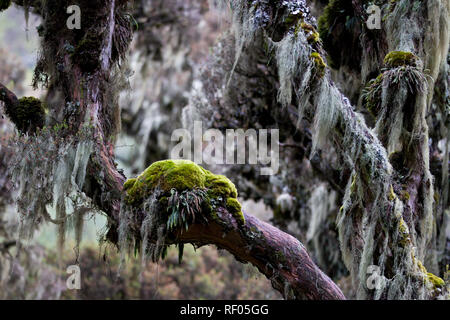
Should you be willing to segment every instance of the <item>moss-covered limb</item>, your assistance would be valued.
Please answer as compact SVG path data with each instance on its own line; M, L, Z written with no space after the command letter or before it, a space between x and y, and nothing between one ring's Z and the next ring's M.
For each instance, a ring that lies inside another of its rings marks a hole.
M31 132L39 128L43 127L45 120L45 111L41 101L38 99L31 97L25 97L18 99L14 93L9 90L3 85L0 82L0 101L3 101L5 105L5 112L6 114L16 126L19 131L24 132Z
M398 0L383 21L389 50L384 60L385 67L382 94L377 95L380 106L376 130L381 140L395 160L393 164L397 172L397 191L404 190L407 195L403 212L406 222L410 228L412 241L418 247L416 255L432 272L443 273L443 268L439 270L436 253L445 245L445 240L436 235L441 233L445 226L442 222L442 208L437 204L435 195L440 187L431 176L430 152L435 140L443 139L429 134L428 124L425 119L429 113L442 113L437 109L431 112L436 81L448 54L449 36L448 32L450 3L443 1L429 1L412 5L410 1ZM400 28L406 24L409 28Z
M188 160L167 160L154 163L136 178L129 179L124 184L125 197L118 223L119 236L117 240L121 250L140 250L143 256L156 261L164 257L167 246L191 243L196 246L211 244L229 251L241 262L253 264L272 281L274 287L290 299L345 299L340 290L312 261L302 245L298 240L270 225L260 221L251 215L243 214L234 184L224 176L213 174Z
M190 224L188 228L180 227L173 229L165 235L164 242L158 236L159 232L151 232L142 238L142 229L149 225L144 222L150 219L146 214L167 216L166 205L161 205L160 199L157 206L152 206L152 212L134 211L133 223L127 224L133 226L134 236L139 239L146 238L146 247L159 243L165 246L189 243L199 247L205 245L214 245L221 249L225 249L232 253L238 261L255 265L272 283L275 289L279 290L287 299L310 299L314 300L339 299L345 299L344 295L334 282L317 267L311 259L303 246L297 239L262 221L249 214L244 214L245 224L237 223L234 214L228 211L225 206L216 207L215 218L211 217L208 209L197 213L195 222ZM160 230L159 226L166 230L166 223L162 221L151 230ZM155 253L159 256L164 252L162 248ZM208 217L206 221L200 218L200 216ZM130 242L135 246L135 241Z
M165 197L170 197L169 202L169 206L174 196L178 199L178 194L187 191L192 191L197 190L197 195L202 194L200 202L207 202L208 207L212 207L222 205L228 208L229 212L233 213L239 223L245 223L242 213L240 204L237 199L237 191L235 186L229 179L222 175L216 175L189 160L165 160L156 162L151 165L138 177L127 180L124 185L126 193L125 202L129 205L136 206L140 205L157 189L161 191ZM183 199L182 202L189 203L189 199Z

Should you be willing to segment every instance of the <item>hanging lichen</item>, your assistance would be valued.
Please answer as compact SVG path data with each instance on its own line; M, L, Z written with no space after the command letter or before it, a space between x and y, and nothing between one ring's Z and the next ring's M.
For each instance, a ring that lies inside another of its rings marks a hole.
M81 240L83 215L88 211L95 210L91 202L82 191L85 180L87 164L92 152L93 144L89 137L89 133L80 134L77 141L58 138L60 132L56 129L45 127L35 135L18 137L16 141L12 142L11 146L15 151L15 155L10 163L11 177L18 191L16 200L17 208L20 218L20 227L19 234L20 238L27 240L32 238L34 233L40 226L42 222L52 222L58 226L58 250L61 255L64 245L68 219L74 219L75 223L71 223L75 230L77 248Z

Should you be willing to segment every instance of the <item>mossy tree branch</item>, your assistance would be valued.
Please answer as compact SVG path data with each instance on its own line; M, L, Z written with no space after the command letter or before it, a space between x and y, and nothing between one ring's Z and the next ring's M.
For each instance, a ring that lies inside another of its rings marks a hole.
M249 214L244 213L245 219L245 225L238 224L232 214L228 212L226 208L218 208L217 213L220 220L210 220L206 223L197 223L190 225L188 230L175 233L172 239L174 244L185 243L191 243L197 246L214 245L221 249L225 249L233 254L238 261L252 264L272 282L273 287L282 293L286 299L331 300L340 300L345 298L338 286L325 274L315 264L300 241L269 224L261 221Z
M255 265L287 299L346 299L334 282L315 265L300 241L251 215L242 213L240 204L237 200L237 191L233 183L224 176L216 175L188 160L165 160L154 163L139 176L128 180L124 185L126 193L119 221L119 233L117 241L122 250L126 250L127 242L133 249L139 248L144 257L151 256L153 261L158 261L162 252L167 245L190 243L196 246L215 245L232 253L238 261ZM153 251L147 249L150 243L158 247Z

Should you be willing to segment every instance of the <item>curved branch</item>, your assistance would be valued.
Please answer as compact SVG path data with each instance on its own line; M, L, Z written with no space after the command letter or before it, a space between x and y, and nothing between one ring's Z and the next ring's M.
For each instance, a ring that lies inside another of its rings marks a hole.
M224 208L220 208L216 211L217 219L208 219L207 223L197 222L190 225L187 231L179 229L165 239L167 245L174 244L191 243L197 246L214 245L221 249L225 249L234 255L237 260L244 263L250 262L271 281L274 288L279 291L288 299L331 300L341 300L346 298L337 285L323 272L317 266L312 260L301 242L292 236L263 221L249 214L245 214L245 224L237 223L233 215ZM154 232L150 241L154 243L158 241L157 236Z

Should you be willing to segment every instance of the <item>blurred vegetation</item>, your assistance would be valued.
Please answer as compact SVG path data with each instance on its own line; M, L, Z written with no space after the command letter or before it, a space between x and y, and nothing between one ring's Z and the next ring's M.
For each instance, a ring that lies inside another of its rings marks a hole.
M61 299L190 299L282 299L281 295L271 287L270 282L253 267L239 263L228 252L219 251L212 247L204 247L196 250L191 246L185 248L183 263L179 264L177 250L169 248L167 259L157 264L151 262L142 267L140 258L130 258L119 274L120 256L114 248L104 248L100 251L96 243L82 249L78 262L81 270L81 290L64 290L61 295ZM58 265L57 253L53 252L46 257L46 264L54 266ZM75 263L74 254L66 251L66 258L63 265L67 266Z

